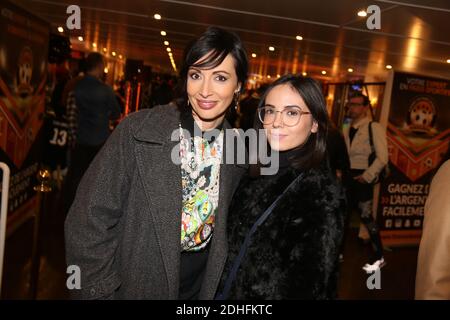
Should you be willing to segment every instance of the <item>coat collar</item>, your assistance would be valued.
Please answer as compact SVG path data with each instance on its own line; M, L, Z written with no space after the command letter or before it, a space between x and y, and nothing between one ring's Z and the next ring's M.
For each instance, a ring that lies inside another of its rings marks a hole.
M147 113L144 120L133 130L133 135L136 140L144 142L163 144L171 141L173 133L178 137L178 131L174 132L179 128L181 113L179 107L173 103L170 104L156 107ZM222 127L224 129L233 129L225 118Z
M163 106L158 106L148 111L142 122L132 130L134 138L139 141L151 143L162 144L169 142L171 139L172 134L178 127L180 119L180 112L175 104L171 103Z

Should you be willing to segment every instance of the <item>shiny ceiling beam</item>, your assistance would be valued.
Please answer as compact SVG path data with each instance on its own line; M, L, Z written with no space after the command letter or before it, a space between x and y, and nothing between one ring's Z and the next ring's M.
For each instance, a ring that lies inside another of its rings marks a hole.
M430 6L420 5L409 3L402 2L398 1L384 0L374 0L374 1L383 3L399 5L400 6L412 7L417 8L430 10L442 12L450 12L450 9L435 7Z
M346 26L354 23L357 22L361 21L361 17L357 17L357 18L352 19L347 22L342 24L342 26ZM380 12L381 13L386 13L386 12L396 8L400 6L397 5L393 5L386 8L381 9Z
M155 31L160 32L161 28L155 28L147 27L119 22L115 22L103 20L98 20L86 18L85 17L83 21L84 21L103 24L110 25L114 25L122 27L126 26L127 27L145 30L151 31ZM172 31L168 31L171 35L173 34L177 34L185 36L195 37L197 35L195 34L182 32ZM39 13L37 11L37 15L60 19L63 18L59 15L53 15L43 12Z
M293 35L289 36L283 35L281 34L258 31L252 29L248 29L219 25L215 26L220 27L230 30L243 32L256 34L260 35L269 36L286 39L293 40L295 39ZM343 48L345 48L368 52L378 52L390 55L409 57L409 56L402 53L390 51L381 50L377 49L351 45L342 45ZM201 26L210 26L210 24L195 22L188 20L177 19L169 18L165 18L166 21L169 21L194 25ZM318 40L304 37L303 41L321 44L327 45L335 47L337 42L323 41L325 40ZM442 61L438 59L432 59L426 58L419 56L413 56L412 58L426 61L433 62L441 63ZM264 44L259 44L259 46L267 46ZM248 41L243 41L246 43L253 43Z
M436 63L441 63L442 61L438 59L432 59L415 56L411 57L399 52L386 51L350 45L344 45L341 47L345 48L369 52L379 52L388 55L408 57L415 59ZM292 40L294 36L288 36L284 35L253 30L233 27L217 25L219 27L227 28L231 30L244 32L287 39ZM136 25L126 24L102 20L98 21L99 20L86 19L86 21L94 22L102 24L122 26L126 25L128 27L139 29L155 31L159 31L158 28L145 27ZM184 20L169 18L165 18L165 20L175 22L201 26L209 26L210 24L201 23L188 20ZM304 38L304 41L308 41L325 45L336 46L336 42L333 42ZM333 57L335 55L312 51L308 51L308 53L317 55ZM197 34L183 33L168 30L170 34L180 34L193 37ZM263 47L266 45L254 42L244 41L246 43L255 46ZM359 62L376 63L368 60L356 59ZM55 15L51 15L44 13L40 14L50 17L56 17ZM286 49L294 50L294 48L289 48ZM341 59L346 59L346 57L341 57Z
M337 28L341 27L339 25L326 23L310 20L294 18L260 13L248 11L239 10L220 7L216 6L206 5L196 3L192 3L184 1L172 0L161 0L159 1L164 2L178 4L199 7L216 10L247 15L251 15L261 17L277 19L286 20L295 22L299 22L318 25L328 27Z
M95 10L99 11L125 15L129 15L136 16L143 18L148 18L148 15L141 15L123 11L111 10L99 8L87 7L82 7L89 10ZM228 26L224 26L225 28L232 29L245 32L249 32L268 36L272 36L289 39L292 39L292 36L289 36L258 31L245 29L235 28L231 28ZM57 2L40 0L33 0L31 1L45 3L53 5L63 6L67 4L62 4ZM335 46L337 43L318 40L310 39L304 39L308 41L320 43ZM344 47L352 49L367 51L373 51L373 49L368 49L364 47L361 47L344 45ZM134 25L124 24L132 28L137 28L147 30L155 30L157 29ZM375 49L375 51L379 51L389 55L407 56L400 53L384 51ZM410 57L412 58L419 59L432 62L442 62L434 59L424 59L420 57ZM308 52L312 54L324 56L331 56L333 55L316 52ZM100 22L111 24L115 24L123 26L125 25L121 23L114 23L103 21ZM186 21L174 19L165 19L180 22L189 23ZM194 36L194 34L189 34L177 32L170 32L172 33L183 34L185 35ZM294 18L290 18L278 17L281 19L287 20L291 20ZM208 24L193 23L191 20L190 23L194 24L203 25L210 25ZM411 37L406 37L412 39L418 39ZM361 31L359 28L355 31ZM369 64L374 62L368 61ZM174 2L172 1L164 1L167 2ZM299 20L298 18L293 20ZM364 61L360 59L356 60ZM311 21L312 23L315 21Z
M84 6L83 4L82 8L85 9L95 11L105 12L117 14L121 15L125 15L143 18L149 18L149 15L146 15L132 12L115 10L101 8ZM67 7L73 4L74 3L66 3L53 1L41 0L30 0L33 2L47 4L51 5Z
M221 11L236 13L240 14L256 16L268 18L279 19L281 20L298 22L316 25L338 29L349 30L359 32L382 35L392 37L406 39L410 39L450 46L449 42L440 41L420 38L416 38L400 34L369 30L359 28L344 26L337 24L333 24L325 23L317 21L295 18L259 13L255 12L232 9L215 6L192 3L184 1L172 0L159 0L163 2L178 4L190 6L199 7Z
M362 32L373 34L376 34L405 39L416 40L438 44L448 46L450 46L449 42L418 38L399 34L368 30L341 25L325 23L317 21L272 15L240 10L231 9L215 6L206 5L174 0L160 0L161 2L165 2L199 7L235 13L271 18L317 25L321 26L344 29L353 31ZM114 10L92 7L83 6L84 9L103 12L134 16L144 18L149 18L149 15L138 14L131 12ZM71 4L44 0L30 0L34 2L60 6L66 6ZM378 1L388 1L386 0L375 0ZM400 4L407 5L404 3L398 3ZM171 19L165 18L166 21ZM438 7L433 9L439 9Z

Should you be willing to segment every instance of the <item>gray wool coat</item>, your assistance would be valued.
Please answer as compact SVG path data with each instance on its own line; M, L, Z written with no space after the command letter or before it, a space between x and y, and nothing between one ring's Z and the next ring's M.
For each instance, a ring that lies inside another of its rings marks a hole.
M137 112L124 119L111 135L86 172L80 184L74 201L65 222L66 258L68 265L77 265L81 272L81 289L72 289L72 297L79 299L178 299L180 271L182 190L180 166L171 162L171 154L179 141L171 141L172 132L178 128L180 113L174 104ZM200 299L213 299L225 264L228 249L226 231L226 222L229 203L242 175L246 169L245 165L222 164L220 174L220 196L213 237L203 283L200 293ZM231 129L225 120L224 129ZM224 156L228 148L224 145Z

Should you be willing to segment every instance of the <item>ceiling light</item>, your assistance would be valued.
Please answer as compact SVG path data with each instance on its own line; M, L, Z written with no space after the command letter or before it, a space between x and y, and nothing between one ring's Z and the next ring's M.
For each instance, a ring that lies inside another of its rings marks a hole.
M308 73L304 72L303 71L302 76L306 77L308 75L306 74Z
M448 60L445 62L450 63L450 59L446 59Z
M154 19L159 20L161 20L161 15L159 14L154 14Z
M79 41L83 41L84 40L82 36L79 36L78 39Z
M392 69L393 68L392 65L386 65L386 69Z
M320 73L322 73L322 75L326 75L328 73L324 70Z
M252 58L256 58L257 57L256 53L252 53L251 57L252 55Z
M360 17L366 17L367 16L367 12L365 10L361 10L356 14Z
M168 41L164 41L164 45L168 46L169 44L169 42Z
M64 28L60 26L56 29L61 33L65 32L64 31Z
M163 36L166 36L168 34L164 31L162 31L159 33Z
M267 75L267 78L270 79L272 77L269 75Z
M280 78L280 74L277 74L277 78Z
M96 43L92 43L92 47L95 48L97 48L97 44Z
M351 73L354 71L352 68L348 68L348 72Z
M119 59L122 59L123 58L121 54L119 54Z
M107 74L109 70L107 70L109 69L105 67L104 69L104 73L106 73Z
M271 52L275 51L275 48L272 46L270 46L269 49L269 51L273 51Z
M171 52L171 48L169 46L167 49L166 47L167 52Z
M103 51L106 52L107 52L107 48L103 48Z
M112 56L116 56L116 52L113 51L112 54Z
M296 40L303 40L303 37L298 35L296 36Z

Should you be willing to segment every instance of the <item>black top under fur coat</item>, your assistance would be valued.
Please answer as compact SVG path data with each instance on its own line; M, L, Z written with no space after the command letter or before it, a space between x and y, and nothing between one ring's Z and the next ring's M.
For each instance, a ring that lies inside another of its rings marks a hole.
M283 197L272 213L253 235L251 244L242 262L232 287L229 299L336 299L339 250L344 228L345 208L346 204L343 191L327 168L306 170L303 177ZM247 176L242 179L230 207L228 221L229 253L220 288L222 288L247 233L258 218L301 172L289 166L283 167L283 159L279 162L282 167L276 175L253 178Z

